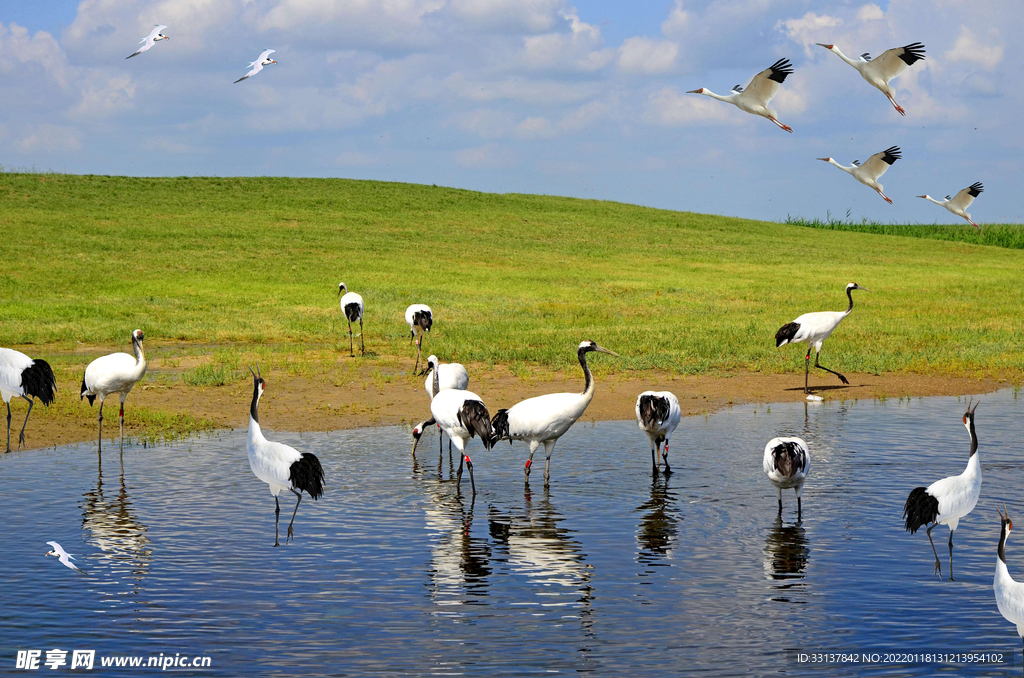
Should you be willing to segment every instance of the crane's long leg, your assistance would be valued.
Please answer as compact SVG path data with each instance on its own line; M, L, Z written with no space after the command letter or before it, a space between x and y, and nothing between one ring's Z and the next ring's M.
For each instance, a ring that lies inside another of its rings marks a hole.
M349 319L348 324L348 328L350 336L350 356L354 358L353 335L351 322Z
M785 131L792 133L793 129L789 126L782 123L774 118L769 118L772 122Z
M800 496L798 494L797 498L798 504L798 521L802 520L802 500Z
M669 442L667 438L664 443L664 446L662 454L662 459L664 463L666 475L671 473L671 469L668 462L667 457L669 450Z
M557 440L544 441L546 457L545 472L545 487L548 487L549 481L550 459Z
M953 574L952 556L953 554L953 543L952 539L953 535L953 530L951 530L948 545L949 551L950 573L949 581L954 581Z
M98 419L99 430L98 445L98 454L101 454L102 442L102 424L103 418L102 413L105 400L101 399L101 403L99 408Z
M295 507L291 521L288 526L286 544L288 540L293 540L293 525L294 521L299 505L301 502L301 491L297 491L294 489L290 490L297 495L297 502Z
M416 375L417 373L416 371L419 366L421 355L421 347L419 338L413 338L417 348L417 355L416 362L414 366L413 374Z
M9 401L6 402L7 408L7 446L6 453L10 453L10 435L11 421L12 417L10 409Z
M22 448L22 446L25 442L25 437L24 432L27 425L28 420L34 405L34 399L27 396L21 396L29 402L29 409L23 424L19 437L19 452ZM8 407L9 410L9 404Z
M530 476L533 457L540 444L538 441L530 441L530 452L529 457L524 467L525 479L527 484Z
M361 349L361 356L365 356L365 343L363 335L363 324L362 317L360 317L360 327Z
M893 204L893 201L880 190L876 189L876 190L879 194L887 203L892 204Z
M275 506L276 504L275 513L275 542L274 546L277 547L279 546L278 536L279 518L280 509L279 502L277 495L275 495Z
M905 111L894 99L890 94L885 94L893 106L896 111L902 116L906 115Z
M928 537L933 549L933 553L935 556L935 571L941 578L941 565L937 555L937 551L936 550L930 534L932 529L937 526L937 523L933 523L926 531Z
M840 379L843 384L849 384L848 380L845 376L826 367L820 365L818 361L819 360L820 352L815 353L815 367L821 369L822 369L835 375Z
M776 486L775 488L776 490L778 505L778 514L781 518L782 510L782 498L781 500L782 493L780 487Z
M809 376L809 362L811 350L810 344L807 353L805 356L805 394L809 394L809 388L808 384Z
M652 467L652 472L656 474L658 470L658 465L656 460L656 456L655 445L652 445L651 449Z
M124 406L124 402L127 394L121 396L119 415L120 442L120 449L123 454L123 440Z
M458 478L461 479L463 459L464 460L470 475L471 480L472 492L474 499L476 494L475 485L475 481L473 471L473 465L469 456L463 452L460 451L460 466L458 472ZM457 491L459 484L459 480L457 480Z

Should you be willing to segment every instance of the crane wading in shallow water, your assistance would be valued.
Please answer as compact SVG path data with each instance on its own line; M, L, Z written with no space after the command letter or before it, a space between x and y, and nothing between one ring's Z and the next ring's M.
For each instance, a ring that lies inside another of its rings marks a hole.
M460 464L457 471L456 493L460 490L464 462L469 471L473 495L476 495L472 461L465 451L465 446L472 437L479 436L487 451L493 447L494 439L490 416L481 398L470 391L458 389L446 389L436 394L431 401L432 418L417 425L413 431L414 441L412 452L413 456L421 436L426 427L437 423L455 444L460 453Z
M251 469L258 479L268 484L275 501L275 547L279 546L278 533L280 507L278 496L281 490L287 490L296 495L297 500L291 521L288 527L286 541L293 538L293 525L304 490L315 500L322 496L325 476L319 459L313 453L300 453L290 446L268 440L263 436L258 420L258 404L266 385L260 373L251 371L254 379L254 390L251 402L247 442L247 453Z
M802 520L802 488L810 466L809 451L806 441L797 437L778 437L769 441L766 445L763 458L763 469L775 487L778 501L778 516L782 515L782 489L791 489L795 491L798 503L798 520Z
M669 451L669 438L681 420L681 412L677 397L670 392L645 391L638 397L636 405L636 414L639 426L646 434L650 441L653 472L658 473L658 455L663 460L666 474L672 473L667 458ZM661 447L664 442L664 451L662 454Z
M528 483L534 454L540 444L544 444L546 456L545 475L545 487L549 484L550 459L557 441L583 414L593 398L596 386L585 356L590 352L601 352L616 356L620 355L587 340L579 344L577 355L585 376L585 390L581 393L559 393L543 395L525 400L508 409L502 409L497 412L492 422L494 430L494 442L505 439L528 441L531 453L525 465L524 472Z
M918 42L884 51L876 60L871 60L869 53L865 53L857 60L852 59L843 54L838 47L832 44L815 43L834 53L848 64L856 69L867 82L884 93L897 112L903 116L907 114L894 98L895 91L888 83L902 73L909 66L925 58L925 47L922 43Z
M46 361L39 359L34 360L25 354L12 349L0 348L0 394L7 407L7 439L6 452L10 453L10 433L12 417L10 407L11 397L20 397L28 401L29 407L19 437L19 451L25 442L24 432L34 404L34 398L38 398L47 407L54 401L56 388L55 377L51 367Z
M144 335L140 329L136 329L131 334L134 356L123 353L116 353L97 358L88 365L83 376L80 398L87 398L91 407L98 396L100 403L98 417L98 454L101 454L102 442L102 434L103 408L106 397L115 393L120 395L120 405L119 416L121 449L123 450L124 402L135 384L144 377L147 367L143 346Z
M976 182L970 186L959 191L955 197L946 196L945 200L941 201L935 199L926 194L917 197L928 200L946 209L952 213L963 218L976 228L980 229L977 223L973 222L970 214L965 211L984 190L981 182Z
M427 365L430 369L424 384L428 396L431 400L441 391L451 389L468 390L469 376L467 370L462 364L454 363L440 364L436 355L430 355L427 360ZM443 437L440 425L438 425L439 433L439 453L443 454ZM449 438L449 454L451 454L451 442Z
M739 85L735 85L730 95L719 95L705 88L701 88L686 92L705 95L718 100L737 106L740 110L767 118L783 130L792 133L792 128L782 123L778 119L777 111L771 109L767 106L777 93L780 86L793 71L791 64L787 59L781 59L773 65L754 76L745 89Z
M433 320L431 308L424 304L412 304L407 309L405 315L406 322L409 326L412 340L416 345L417 349L417 357L413 372L415 375L416 369L420 363L421 357L422 341L426 333L431 330Z
M363 316L364 308L363 298L359 294L352 292L348 292L345 283L341 282L339 285L340 307L344 314L348 322L348 328L350 336L350 356L354 357L354 349L353 340L352 323L358 321L360 328L361 350L361 355L365 355L365 346L363 336L363 324L362 320Z
M892 200L883 193L883 185L877 181L893 163L902 158L899 146L892 146L884 151L874 154L862 165L856 159L850 167L841 165L831 157L817 158L819 160L827 162L848 173L861 183L875 190L887 203L892 204Z
M970 513L978 501L982 480L980 461L977 453L978 443L975 426L975 412L977 403L972 410L969 402L967 411L963 417L963 422L969 433L971 441L968 465L962 474L945 478L926 487L918 487L911 491L905 504L904 515L906 530L913 534L923 525L930 525L926 531L935 556L935 573L941 577L941 565L930 533L933 528L941 524L948 525L950 530L949 545L950 576L948 580L953 581L952 555L953 551L953 532L957 529L959 520Z
M1003 511L999 512L1001 520L1001 533L997 551L997 557L993 587L998 609L1003 617L1016 625L1017 631L1024 642L1024 583L1014 581L1008 572L1005 556L1005 547L1006 541L1013 527L1012 522L1009 518L1004 504Z
M808 349L805 358L805 393L809 393L808 383L809 373L809 360L812 347L815 351L815 367L836 375L844 385L850 383L845 376L819 364L820 353L823 342L853 310L852 290L871 291L852 282L845 287L850 304L845 312L814 312L801 315L793 321L782 326L776 333L776 348L793 343L808 343Z

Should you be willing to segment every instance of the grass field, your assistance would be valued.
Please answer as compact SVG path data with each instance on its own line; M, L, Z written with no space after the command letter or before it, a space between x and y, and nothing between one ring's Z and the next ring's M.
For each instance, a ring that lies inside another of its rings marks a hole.
M425 348L447 359L559 368L575 364L575 344L588 337L622 354L623 359L602 361L599 370L657 369L675 372L802 371L801 348L774 349L774 330L803 312L845 308L844 284L854 280L874 292L857 294L855 312L826 345L822 363L864 372L1019 373L1023 370L1024 250L673 212L614 203L528 195L496 195L428 186L344 180L268 178L134 178L0 173L0 253L7 265L0 277L0 345L40 344L36 354L94 345L129 351L129 331L142 327L149 343L193 342L192 351L215 353L211 365L188 374L195 384L219 382L244 372L244 359L301 356L307 350L348 352L348 339L336 299L339 280L366 298L366 348L379 356L411 355L403 309L414 301L431 304L437 320ZM70 373L89 358L63 353L55 361Z
M849 218L849 211L845 219L835 218L829 213L824 220L816 218L788 217L785 223L813 228L933 239L962 242L1018 249L1024 249L1024 227L1018 224L985 224L979 230L964 222L953 225L947 224L906 224L871 222L864 220L856 222Z

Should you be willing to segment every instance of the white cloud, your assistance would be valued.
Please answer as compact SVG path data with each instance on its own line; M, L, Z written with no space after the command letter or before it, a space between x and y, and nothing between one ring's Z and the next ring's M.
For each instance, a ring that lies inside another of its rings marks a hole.
M516 26L531 32L551 31L556 25L559 17L558 12L564 5L563 0L451 0L450 7L454 14L480 26L506 31Z
M727 111L726 108L734 108L725 103L717 102L699 94L683 94L673 87L665 87L649 96L645 118L655 124L665 126L678 126L696 122L735 123L740 119L730 114L738 111Z
M952 49L945 54L946 58L955 62L967 62L989 70L993 69L1003 60L1004 50L1003 45L979 40L969 28L964 25Z
M885 15L883 11L877 4L870 3L862 6L858 11L856 15L857 20L864 22L883 19Z
M11 23L6 27L0 22L0 72L8 75L23 74L32 77L36 74L42 74L51 78L62 88L68 88L73 75L63 51L58 43L49 32L41 31L30 37L27 28Z
M629 72L658 73L671 70L674 66L679 50L677 43L666 40L657 40L640 36L627 38L623 43L619 51L618 65L620 69Z
M24 152L40 151L45 152L72 152L81 150L82 146L79 133L74 127L45 124L32 125L25 135L18 141L17 145L20 150Z
M809 12L797 19L780 20L776 25L776 29L781 30L792 40L802 45L807 56L811 56L814 50L819 49L815 44L821 42L828 42L835 29L843 24L842 18L826 15L819 15L813 12Z
M686 32L690 27L693 18L692 14L683 9L683 0L675 0L673 7L668 16L661 25L662 32L666 37L675 38L684 38Z
M551 121L542 116L530 116L519 123L516 127L516 134L519 138L526 139L549 139L556 136L557 132Z
M453 159L458 165L469 168L490 169L498 169L510 167L515 163L515 153L506 146L495 144L488 144L483 146L460 150L453 154Z
M129 74L123 74L108 76L94 74L82 87L82 96L78 105L71 109L71 115L76 118L83 117L104 117L131 109L136 90L136 86Z
M580 19L577 11L573 9L561 13L562 18L569 23L570 33L554 32L525 38L523 42L523 61L530 68L539 70L574 71L592 72L602 69L609 65L615 58L615 50L604 47L599 27L584 22Z

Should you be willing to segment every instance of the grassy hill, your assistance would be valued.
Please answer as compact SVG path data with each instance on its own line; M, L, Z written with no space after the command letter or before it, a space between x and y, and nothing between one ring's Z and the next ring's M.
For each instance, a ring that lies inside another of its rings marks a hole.
M0 345L40 344L52 349L70 349L83 344L128 347L129 331L140 326L150 343L177 340L207 344L254 343L286 351L318 346L349 350L345 325L336 301L339 280L366 298L366 348L382 355L409 355L404 309L416 301L431 305L437 320L425 348L447 360L525 363L557 368L575 362L574 348L581 339L591 338L625 356L612 369L658 368L681 373L736 370L802 371L801 348L774 349L774 330L803 312L845 308L844 284L853 280L874 291L857 295L855 312L826 344L822 363L849 371L910 371L952 373L1018 372L1024 368L1024 251L966 243L833 230L651 209L616 203L527 195L495 195L421 185L325 179L251 178L138 178L0 173L0 256Z

